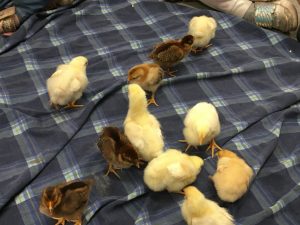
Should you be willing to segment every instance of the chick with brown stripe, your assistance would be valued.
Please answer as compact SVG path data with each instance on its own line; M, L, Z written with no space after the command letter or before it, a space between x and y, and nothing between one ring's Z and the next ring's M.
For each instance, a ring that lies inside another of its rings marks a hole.
M168 73L170 76L174 76L172 71L170 73L170 68L177 64L185 57L191 52L193 43L195 38L191 35L186 35L180 40L169 40L165 42L160 43L155 46L149 57L154 60L154 62L160 65L163 69L167 69Z
M163 71L159 65L154 63L143 63L145 64L140 64L133 67L128 71L128 81L130 84L134 83L139 85L146 91L150 91L152 94L151 98L148 101L148 105L153 104L157 106L158 106L155 99L155 94L157 90L160 85L164 75Z
M75 225L82 225L82 215L84 210L87 205L92 185L95 182L91 179L86 179L88 180L80 181L65 182L52 186L46 187L42 192L39 210L42 213L47 216L59 220L55 225L65 224L66 220L71 221L75 223Z
M139 157L137 152L131 143L122 131L121 131L116 127L105 127L102 131L98 140L97 145L103 156L108 163L108 169L105 175L107 175L111 172L115 174L119 178L120 178L115 170L117 169L128 168L134 165L139 168L141 163L142 163Z

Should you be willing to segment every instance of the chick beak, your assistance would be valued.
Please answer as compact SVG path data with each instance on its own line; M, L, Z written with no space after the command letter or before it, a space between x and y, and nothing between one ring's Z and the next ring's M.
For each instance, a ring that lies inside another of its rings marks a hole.
M137 162L136 165L137 168L140 168L140 162Z
M204 140L204 135L203 134L199 134L199 141L200 145L202 145Z
M217 153L217 157L219 158L223 157L222 156L223 151L222 153L223 150L219 150L218 148L216 155Z
M181 190L177 192L178 194L185 195L185 194L184 190Z
M51 201L49 204L49 208L48 206L50 214L54 213L53 212L53 203Z

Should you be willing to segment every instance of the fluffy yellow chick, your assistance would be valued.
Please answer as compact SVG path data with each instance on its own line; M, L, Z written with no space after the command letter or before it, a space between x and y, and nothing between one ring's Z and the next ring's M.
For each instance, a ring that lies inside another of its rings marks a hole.
M215 33L217 26L217 24L214 18L205 16L197 16L199 17L194 17L190 20L189 25L189 29L188 34L194 36L193 51L201 51L206 48L210 46L210 41L215 37Z
M145 169L144 174L144 182L151 190L156 191L161 191L165 189L171 192L179 192L186 186L190 184L195 181L198 174L199 174L204 163L200 157L196 156L191 156L174 149L170 149L165 152L150 162Z
M88 80L86 74L86 69L88 61L86 57L80 56L72 59L70 63L68 64L59 65L55 73L51 75L51 76L47 81L47 86L48 92L50 99L50 104L56 108L59 106L67 106L64 108L75 108L83 106L74 104L82 95L84 91L88 84Z
M193 186L189 186L183 190L185 197L185 199L181 208L181 212L184 218L188 225L234 225L234 220L232 216L228 212L226 209L221 207L216 203L206 198L197 188Z
M124 122L124 130L126 135L144 161L149 161L158 156L163 152L164 143L159 121L148 111L147 107L147 103L146 94L140 86L136 84L129 84L128 89L129 107L127 115Z
M188 145L185 151L187 151L191 146L195 146L202 145L210 143L208 147L212 152L212 156L214 156L214 149L216 148L222 150L222 148L215 143L214 139L220 132L220 124L218 114L215 107L211 104L206 102L200 102L191 108L188 112L184 120L185 127L183 132L185 140L181 142L187 142Z
M148 105L153 104L158 105L156 102L155 98L155 94L163 78L164 73L162 69L158 64L152 63L143 63L145 64L140 64L133 67L128 71L128 82L130 83L134 83L140 85L145 91L149 91L153 94L152 95L150 100L148 100Z
M251 179L253 175L253 171L244 160L239 157L234 153L228 150L224 150L217 152L219 158L216 172L211 178L217 191L217 193L220 199L227 202L234 202L239 199L245 194L248 189L249 184Z

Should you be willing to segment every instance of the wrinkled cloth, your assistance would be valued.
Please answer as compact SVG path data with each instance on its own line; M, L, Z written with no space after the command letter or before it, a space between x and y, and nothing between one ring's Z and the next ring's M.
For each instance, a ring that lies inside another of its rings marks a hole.
M35 13L40 11L48 4L50 0L11 0L11 2L6 0L0 2L0 9L6 8L4 7L6 6L10 6L12 5L16 7L16 12L18 16L20 21L22 22L30 16Z
M165 77L155 97L160 107L149 106L149 110L160 120L166 148L185 150L186 145L177 141L182 138L183 121L188 109L200 101L206 101L215 105L219 114L222 128L216 142L221 146L237 153L254 169L255 175L245 196L234 204L228 204L220 201L208 176L215 172L217 160L205 152L206 146L189 150L187 154L200 156L206 161L194 184L208 197L228 209L236 219L236 224L249 225L273 225L300 224L299 210L300 200L300 171L299 167L300 153L299 143L300 131L300 47L299 43L283 35L254 26L236 17L213 11L198 10L154 0L88 0L75 2L73 6L37 14L29 17L10 38L0 38L0 225L54 225L55 221L38 212L40 196L43 187L65 181L93 177L95 181L84 217L84 224L97 225L133 225L185 225L180 209L183 199L182 195L164 192L154 193L147 188L143 181L143 169L131 168L119 171L120 179L113 175L105 176L107 165L96 144L101 129L108 125L122 127L128 109L127 72L130 67L149 60L148 55L156 43L172 38L181 38L187 31L189 20L194 16L203 15L212 16L217 20L218 28L211 47L199 54L191 54L175 67L176 77ZM87 74L90 83L78 103L85 106L75 110L56 110L50 107L46 86L46 81L60 63L68 63L74 56L84 55L89 59Z

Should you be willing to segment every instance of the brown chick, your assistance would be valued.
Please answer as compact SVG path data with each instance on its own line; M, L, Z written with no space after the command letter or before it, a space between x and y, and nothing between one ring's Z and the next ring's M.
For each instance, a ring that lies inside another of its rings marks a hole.
M167 73L171 76L174 76L172 72L170 72L170 68L179 63L183 58L189 54L192 49L194 38L192 35L186 35L179 41L175 40L171 40L157 44L154 48L149 57L154 60L155 63L159 64L162 68L167 69Z
M119 178L120 178L115 170L117 169L128 168L134 165L139 168L141 163L142 163L139 157L137 152L133 146L124 133L120 131L118 127L105 127L102 131L98 140L97 145L103 156L108 163L108 169L106 175L107 175L111 172L115 174Z
M151 98L148 101L148 105L153 104L157 106L158 106L155 99L155 94L163 78L164 73L160 66L158 64L152 63L143 63L145 64L140 64L133 67L128 71L128 81L130 84L133 83L140 85L145 91L150 91L152 94Z
M95 181L91 179L83 181L78 181L66 182L51 186L46 187L42 192L39 210L42 213L47 216L58 220L57 225L61 224L64 225L66 220L71 221L75 223L75 225L82 225L82 214L88 202L89 195L91 190L91 187L94 182Z

